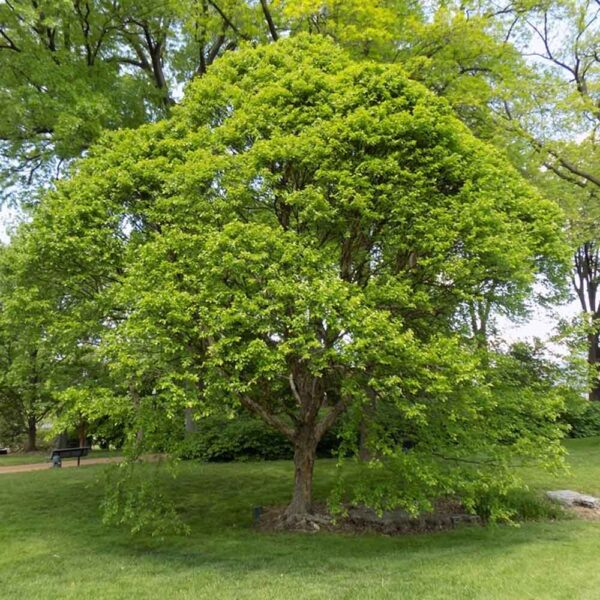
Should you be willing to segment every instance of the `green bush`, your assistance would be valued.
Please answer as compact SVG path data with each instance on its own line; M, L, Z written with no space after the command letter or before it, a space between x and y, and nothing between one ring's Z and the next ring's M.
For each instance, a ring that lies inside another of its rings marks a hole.
M575 438L580 438L596 436L600 436L600 403L596 402L586 402L585 407L581 410L574 411L565 415L565 420L571 427L569 436Z
M562 507L543 496L538 492L527 489L513 489L504 494L483 494L478 497L474 505L474 509L477 515L481 517L484 522L490 521L490 516L501 507L499 522L513 522L546 520L550 519L554 520L565 518L567 514Z
M292 459L293 451L291 444L283 435L256 418L244 414L233 418L218 416L205 417L198 422L198 430L186 436L177 451L178 456L185 460L200 460L210 462L219 462L249 460L267 460ZM319 447L318 454L323 457L335 454L338 445L337 438L333 432L324 437Z
M519 521L558 519L565 518L566 514L563 508L550 500L536 491L524 489L511 490L507 496L507 504L514 512L514 520Z

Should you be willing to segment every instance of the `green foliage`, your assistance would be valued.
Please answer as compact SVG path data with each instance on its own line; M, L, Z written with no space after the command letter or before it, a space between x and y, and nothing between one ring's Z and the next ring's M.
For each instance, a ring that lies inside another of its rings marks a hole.
M80 287L79 292L89 300L78 304L72 290L65 290L63 276L47 277L47 268L42 257L38 255L36 241L24 227L13 239L10 245L0 247L0 399L0 418L4 424L3 430L13 439L29 437L25 445L34 448L36 440L36 430L42 422L53 422L57 434L86 420L91 421L107 414L94 412L92 398L105 398L111 395L108 385L106 367L98 353L97 331L102 327L98 320L103 305L89 301L90 292Z
M520 483L513 478L515 465L535 464L542 468L553 468L561 464L562 452L556 442L569 429L564 423L564 407L580 404L583 389L580 374L544 356L542 346L517 343L504 353L487 351L480 356L482 363L473 362L472 388L462 383L444 392L445 401L442 405L425 395L420 391L410 396L404 391L404 403L389 403L383 395L365 411L358 407L345 432L344 452L357 453L356 443L358 426L366 417L369 429L367 448L371 457L369 468L358 486L352 487L342 481L334 501L349 499L353 502L370 503L382 511L399 505L414 513L431 510L432 500L442 497L458 497L465 506L486 520L507 522L521 513L511 500ZM476 360L465 353L459 360L464 370L466 360ZM440 369L443 365L441 356L436 363ZM459 356L455 349L450 355L455 359Z
M394 474L359 492L360 499L380 507L394 504L421 511L438 495L459 494L467 501L476 497L478 484L502 491L511 487L510 461L528 459L549 465L560 457L559 397L550 402L533 392L501 401L490 388L485 360L456 326L456 317L467 302L480 298L494 280L498 307L526 300L538 275L560 270L564 257L559 210L532 190L495 150L474 138L445 102L414 81L398 66L359 61L324 37L304 34L256 48L248 46L227 55L188 88L186 100L168 121L107 136L57 189L44 199L28 232L35 259L56 275L73 322L89 329L95 352L109 368L110 392L95 398L92 390L73 390L74 405L97 417L114 412L131 426L131 434L146 448L165 448L185 408L195 408L199 414L247 408L290 440L298 453L309 452L345 410L355 424L373 399L397 414L418 445L404 453L394 436L375 435L376 468ZM475 458L479 467L463 466Z
M267 460L292 459L293 449L289 441L282 434L255 417L242 414L231 418L216 415L202 418L196 424L197 430L187 434L176 451L176 455L185 460L196 459L209 462L219 462L253 460ZM336 453L338 444L336 436L333 432L328 432L317 447L317 452L320 457L331 457Z
M496 490L489 490L477 497L473 507L476 513L486 522L492 520L517 524L524 521L535 521L551 519L556 520L565 518L566 514L563 508L543 496L539 492L521 488L517 488L508 491L504 494L498 494ZM501 515L497 514L500 507Z
M26 262L21 241L17 240L9 247L0 247L0 424L2 444L12 444L35 451L37 426L48 416L57 404L52 384L59 376L59 367L52 331L56 316L52 302L52 298L26 270Z
M245 416L241 416L231 419L220 417L206 417L197 423L198 431L187 435L178 453L182 459L199 459L205 461L224 461L256 459L268 460L289 459L292 455L292 449L288 440L281 434L259 420Z
M170 469L170 475L174 476L173 467L162 464L154 465L141 465L131 461L127 461L105 469L104 490L105 494L101 504L104 523L126 527L131 534L148 534L162 539L165 535L190 534L189 526L182 521L173 501L165 492L164 469Z
M596 402L585 401L585 403L581 403L577 408L565 414L564 419L566 423L570 426L569 432L569 436L575 438L585 438L600 435L600 404Z
M207 74L216 59L248 42L258 45L281 38L309 32L333 39L359 60L370 59L385 62L401 62L414 77L450 100L453 107L472 128L487 138L494 137L497 126L491 109L506 99L507 86L514 96L532 77L511 45L503 42L502 19L485 3L430 2L427 6L411 0L224 0L200 2L193 0L129 0L115 3L102 0L63 2L39 0L32 4L21 1L1 4L0 71L0 112L4 115L0 128L0 147L5 194L13 199L19 195L28 204L38 195L22 192L23 185L30 190L32 182L45 188L68 164L98 140L103 130L134 127L166 117L180 95L181 86Z

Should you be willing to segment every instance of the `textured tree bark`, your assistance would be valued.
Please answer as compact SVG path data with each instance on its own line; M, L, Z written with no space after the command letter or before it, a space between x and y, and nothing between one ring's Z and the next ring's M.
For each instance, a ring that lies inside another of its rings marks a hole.
M308 430L299 432L298 437L294 444L294 490L292 499L285 512L287 518L297 518L311 513L312 509L312 492L313 474L316 455L316 450L317 442L314 437L314 432Z
M37 424L35 418L29 417L27 425L27 441L26 452L32 452L37 450Z
M78 429L79 447L84 447L86 446L87 428L87 422L83 419L79 421Z
M319 421L319 413L325 402L326 397L322 379L296 369L297 373L291 372L289 376L290 391L298 407L298 413L291 418L292 425L261 403L247 396L241 396L240 400L243 406L280 432L292 443L294 450L294 489L292 499L285 511L284 517L291 524L312 513L312 484L317 445L324 435L347 408L346 400L339 399Z

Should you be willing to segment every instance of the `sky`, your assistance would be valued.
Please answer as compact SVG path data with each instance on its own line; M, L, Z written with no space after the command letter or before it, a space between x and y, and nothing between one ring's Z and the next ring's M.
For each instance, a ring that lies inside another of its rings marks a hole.
M2 206L0 209L0 243L7 243L9 240L9 231L10 227L14 225L16 221L16 213L10 209L6 206Z
M514 323L505 317L498 320L498 327L500 335L506 342L511 343L522 340L532 340L537 337L543 340L547 340L555 334L555 329L559 320L563 319L570 320L582 311L578 301L574 299L562 305L548 309L538 306L534 307L531 318L527 321L522 323ZM554 344L550 344L554 351L561 352L561 347Z

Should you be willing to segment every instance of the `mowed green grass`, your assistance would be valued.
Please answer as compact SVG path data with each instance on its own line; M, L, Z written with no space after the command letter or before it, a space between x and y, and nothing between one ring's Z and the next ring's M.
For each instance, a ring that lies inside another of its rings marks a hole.
M23 453L20 452L6 455L0 455L0 468L4 466L12 466L34 464L47 462L50 465L50 458L51 450ZM84 461L89 458L104 458L120 456L123 452L117 451L93 450L88 456L81 459ZM77 459L62 459L65 461L75 460Z
M227 599L457 599L514 600L533 599L600 599L600 523L573 519L554 522L529 522L516 527L465 528L443 533L393 537L371 535L297 534L265 534L252 529L252 506L284 503L289 496L292 471L289 462L233 464L185 465L171 489L193 530L190 536L161 540L131 537L126 531L102 526L99 519L100 476L105 466L0 475L0 600ZM555 475L528 473L533 489L568 488L600 495L600 438L569 442L571 473ZM316 494L324 497L332 483L334 464L323 460L316 469Z

